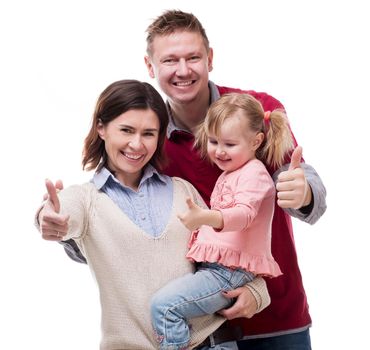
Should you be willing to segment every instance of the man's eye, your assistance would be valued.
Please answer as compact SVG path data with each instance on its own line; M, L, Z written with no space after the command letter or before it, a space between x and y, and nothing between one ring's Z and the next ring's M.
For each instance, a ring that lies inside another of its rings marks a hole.
M163 63L166 64L171 64L175 63L175 59L169 58L171 59L167 59L163 60Z
M189 60L192 61L196 61L200 59L200 57L198 56L192 56L192 58L191 56Z

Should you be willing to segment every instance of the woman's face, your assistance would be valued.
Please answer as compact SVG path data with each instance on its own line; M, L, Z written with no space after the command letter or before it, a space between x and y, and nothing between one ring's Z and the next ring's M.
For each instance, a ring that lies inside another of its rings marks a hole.
M132 109L120 115L106 125L98 124L98 132L101 138L105 143L105 147L108 157L108 166L111 171L115 173L115 177L126 186L137 189L142 175L142 171L144 167L150 160L157 149L160 124L159 120L155 112L150 109L140 110Z

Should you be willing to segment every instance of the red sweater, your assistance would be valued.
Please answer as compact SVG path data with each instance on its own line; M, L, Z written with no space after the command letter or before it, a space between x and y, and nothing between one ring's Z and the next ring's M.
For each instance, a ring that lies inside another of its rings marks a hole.
M242 318L231 321L233 323L241 326L245 336L282 332L309 326L311 322L306 297L298 264L293 235L291 219L276 203L272 227L272 254L282 270L283 275L266 280L271 298L271 305L260 313L250 319ZM175 130L166 142L166 151L170 161L165 173L170 176L176 176L186 179L196 187L208 205L209 199L216 180L222 171L207 161L201 159L193 147L194 136L187 132ZM230 92L248 93L258 99L262 104L265 111L283 107L279 101L265 93L258 93L254 91L243 91L238 89L216 86L220 95ZM271 175L276 169L267 168Z

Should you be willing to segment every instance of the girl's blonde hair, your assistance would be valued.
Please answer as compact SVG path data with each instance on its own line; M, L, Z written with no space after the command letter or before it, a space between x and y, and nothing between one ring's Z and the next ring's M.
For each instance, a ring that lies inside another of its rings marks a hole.
M245 116L248 120L248 126L252 131L264 133L264 140L256 152L256 157L262 161L267 165L276 168L278 168L283 165L285 157L294 147L294 143L293 138L285 112L283 110L277 109L271 112L265 112L260 102L252 96L247 94L233 93L223 95L211 105L204 121L199 127L195 136L195 147L199 148L200 153L202 157L207 157L207 149L208 137L210 134L219 135L221 127L226 119L234 115L238 110L242 111Z

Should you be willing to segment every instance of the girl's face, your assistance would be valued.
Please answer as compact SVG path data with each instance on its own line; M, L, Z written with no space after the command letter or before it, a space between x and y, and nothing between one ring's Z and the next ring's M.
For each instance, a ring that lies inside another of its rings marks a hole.
M261 132L257 133L250 129L248 120L241 111L237 111L237 112L228 118L227 118L219 131L219 135L210 134L208 138L207 151L210 158L221 170L229 172L236 170L245 164L250 160L255 158L255 152L262 143L264 136Z
M157 148L160 123L156 113L150 109L140 110L128 110L104 126L103 124L98 125L98 132L101 139L105 141L105 147L108 157L108 167L115 173L115 177L121 182L132 189L137 189L141 179L144 166L150 161Z

